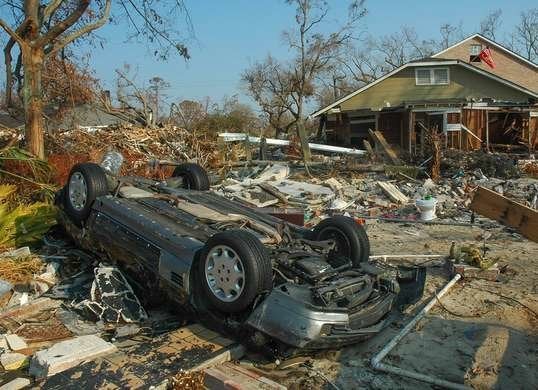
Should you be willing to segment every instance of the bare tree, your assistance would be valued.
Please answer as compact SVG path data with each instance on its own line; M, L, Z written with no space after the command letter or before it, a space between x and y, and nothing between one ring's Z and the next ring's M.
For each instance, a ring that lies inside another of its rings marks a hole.
M502 9L498 9L489 12L482 20L480 23L480 34L492 40L496 40L496 35L502 23L501 17L502 15Z
M170 83L160 77L156 76L149 80L150 85L148 89L150 98L155 114L155 120L158 121L160 120L160 107L163 101L166 96L164 92L166 89L170 88Z
M517 52L530 61L538 62L538 8L533 8L521 13L520 18L520 23L516 26L512 36L513 44L512 46L513 50Z
M439 29L440 33L440 39L438 43L438 46L440 50L446 49L452 45L456 42L464 38L465 34L463 28L462 22L455 26L449 23L442 24Z
M201 122L208 114L208 102L203 102L188 100L183 100L178 104L172 103L170 118L173 121L177 123L188 131L193 132L197 124Z
M283 36L295 56L293 62L282 73L282 77L287 79L291 87L290 94L291 104L289 110L296 121L297 132L301 143L301 148L305 162L309 161L311 157L306 131L305 103L314 95L316 77L327 69L343 47L352 39L352 32L358 20L367 13L363 6L364 0L354 1L350 4L347 22L334 32L326 35L321 32L319 28L326 18L329 10L327 2L320 0L286 0L288 4L296 6L296 25L294 29L284 32Z
M279 63L269 55L266 60L255 64L250 68L244 71L242 75L242 80L246 85L247 93L254 99L261 109L270 127L274 129L276 138L283 133L288 133L291 127L295 125L296 120L291 114L292 104L289 78L284 76L283 72Z
M117 99L121 104L123 113L125 114L129 112L131 117L131 121L140 123L151 128L155 128L156 118L153 109L149 91L137 85L136 80L136 75L131 73L131 69L129 65L125 65L123 70L116 69L117 79Z
M178 51L181 56L188 58L188 51L182 40L174 35L176 31L166 27L177 25L177 18L173 17L174 12L185 12L182 0L165 2L161 0L114 0L118 14L111 16L112 0L50 0L44 2L40 0L28 0L18 1L6 0L0 3L0 7L9 11L5 13L6 19L0 19L0 27L10 36L4 51L6 70L6 98L10 103L13 83L12 50L16 44L21 55L16 67L23 67L23 96L26 124L26 141L30 152L39 157L44 158L43 121L42 71L46 58L57 53L64 48L82 37L86 37L109 21L111 17L124 18L132 29L131 37L145 38L156 48L154 54L166 59L171 48ZM165 23L172 20L175 24Z
M340 69L355 81L351 85L360 86L367 84L398 67L412 60L428 57L434 53L436 45L435 40L421 40L413 27L402 26L398 32L390 34L377 38L370 35L361 40L358 46L350 46L344 57L340 58ZM348 81L346 87L351 86ZM345 80L341 84L346 85Z

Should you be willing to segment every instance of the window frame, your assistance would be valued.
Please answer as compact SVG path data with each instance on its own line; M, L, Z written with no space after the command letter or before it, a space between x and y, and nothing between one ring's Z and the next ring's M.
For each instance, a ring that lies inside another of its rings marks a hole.
M448 67L416 67L415 70L415 85L418 86L447 85L451 84L450 83L450 68ZM436 83L434 77L434 70L446 70L447 74L447 81L444 83ZM419 82L418 73L419 70L428 71L430 75L428 83L425 83Z
M482 44L474 44L474 43L469 46L469 55L472 56L478 56L482 50ZM473 47L478 47L479 49L477 53L475 55L472 51L472 48L475 48Z

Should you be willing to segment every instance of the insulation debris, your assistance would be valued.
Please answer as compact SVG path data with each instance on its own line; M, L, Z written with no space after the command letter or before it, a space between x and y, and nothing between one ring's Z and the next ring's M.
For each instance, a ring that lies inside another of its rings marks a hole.
M101 266L94 269L95 279L91 288L91 299L87 299L75 305L75 308L84 312L106 323L133 322L139 322L147 319L147 314L126 279L119 269L112 267Z

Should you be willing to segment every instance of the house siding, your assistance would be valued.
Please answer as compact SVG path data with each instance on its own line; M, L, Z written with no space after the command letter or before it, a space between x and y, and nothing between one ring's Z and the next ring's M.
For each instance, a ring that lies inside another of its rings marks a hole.
M470 62L470 49L471 45L479 44L485 47L488 43L479 37L475 37L465 42L463 42L444 52L435 56L436 58L451 59L458 59L466 62L472 65L492 73L526 88L534 92L538 92L538 69L494 46L490 46L490 50L496 67L492 69L488 65L483 62Z
M373 110L379 110L385 107L397 107L408 101L433 101L443 99L458 99L467 100L471 99L492 98L496 100L512 102L527 102L529 96L499 82L457 65L450 65L450 81L448 85L415 85L415 67L411 66L406 68L340 104L341 111L348 111L363 108L369 108ZM448 66L438 66L442 68Z

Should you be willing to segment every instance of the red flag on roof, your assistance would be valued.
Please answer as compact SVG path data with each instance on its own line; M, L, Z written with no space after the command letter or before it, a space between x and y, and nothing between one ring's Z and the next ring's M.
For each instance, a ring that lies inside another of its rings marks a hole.
M495 68L495 64L492 57L489 47L485 47L479 54L479 58L480 56L481 61L485 62L489 67L494 68Z

